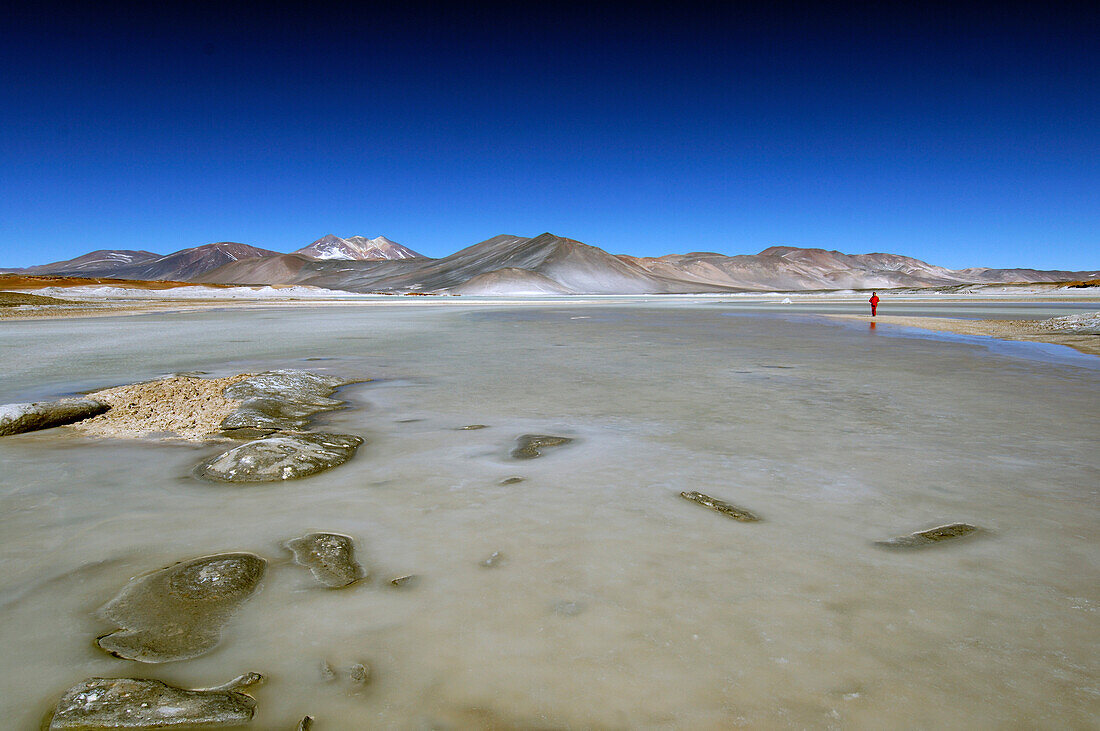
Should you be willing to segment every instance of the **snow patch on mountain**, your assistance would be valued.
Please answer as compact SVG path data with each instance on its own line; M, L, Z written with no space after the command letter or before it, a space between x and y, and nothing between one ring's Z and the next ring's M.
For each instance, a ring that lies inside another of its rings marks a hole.
M392 260L422 258L420 254L383 236L371 239L361 236L355 236L344 238L329 234L307 246L292 253L320 260Z

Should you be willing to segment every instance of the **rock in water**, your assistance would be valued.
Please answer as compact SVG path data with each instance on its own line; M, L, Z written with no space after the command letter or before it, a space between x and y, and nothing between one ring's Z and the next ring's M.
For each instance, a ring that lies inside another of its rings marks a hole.
M203 654L217 645L223 626L233 612L254 593L266 570L266 560L249 553L227 553L191 559L134 579L99 612L122 628L98 638L95 643L105 651L122 658L151 663L188 659Z
M243 444L202 463L195 470L196 476L208 480L226 482L268 482L295 479L315 474L342 464L351 458L363 440L358 436L326 433L305 433L293 434L280 433Z
M310 731L313 727L313 717L309 716L305 716L299 723L295 731Z
M338 378L300 370L280 370L261 373L227 387L224 392L225 397L243 402L238 409L223 420L221 426L225 430L248 428L287 430L305 430L309 418L317 413L336 409L343 405L342 401L329 398L336 388L349 382Z
M73 423L106 412L110 406L91 399L71 398L48 402L19 403L0 405L0 436L13 435Z
M491 568L499 565L505 561L505 556L499 551L494 551L490 556L480 562L481 567Z
M533 459L542 455L542 449L567 444L573 441L572 438L548 435L540 435L526 434L517 438L517 445L510 453L513 458L522 459Z
M362 663L355 663L348 668L348 677L351 682L356 685L366 685L372 680L372 672L370 666Z
M295 561L301 565L309 568L316 579L329 588L339 588L347 586L364 577L364 573L360 565L355 561L353 540L348 536L329 533L314 533L288 541L284 544L294 553Z
M738 507L726 502L698 492L693 491L691 492L680 492L681 497L703 505L715 511L739 521L746 522L755 522L760 520L759 517L747 510Z
M262 676L251 672L222 687L205 690L184 690L156 680L138 679L90 678L69 689L57 704L48 727L49 731L101 729L212 728L237 726L250 722L254 714L255 700L239 690L262 680Z
M899 549L919 548L948 540L964 537L982 531L978 527L965 523L954 523L922 531L917 532L883 541L876 541L875 544L886 548Z

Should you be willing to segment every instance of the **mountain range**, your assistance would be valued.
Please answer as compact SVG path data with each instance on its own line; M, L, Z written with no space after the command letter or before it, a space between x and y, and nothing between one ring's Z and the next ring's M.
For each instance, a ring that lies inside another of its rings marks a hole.
M1007 282L1049 282L1097 279L1100 271L1081 272L975 268L952 270L900 255L881 253L851 255L822 249L773 246L757 254L728 256L707 251L647 258L616 254L573 240L545 233L533 238L502 234L439 259L428 258L386 238L326 236L288 255L235 242L212 243L164 255L138 250L100 250L66 261L15 270L23 274L107 277L247 285L294 284L357 292L421 292L492 295L697 293L751 291L781 291L942 286Z

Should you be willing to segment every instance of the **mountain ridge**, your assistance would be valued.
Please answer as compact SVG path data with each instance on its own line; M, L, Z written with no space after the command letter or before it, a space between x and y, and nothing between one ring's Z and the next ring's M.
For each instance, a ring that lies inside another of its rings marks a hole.
M601 248L546 232L532 238L503 233L439 259L427 258L382 236L370 239L358 235L344 239L330 234L294 252L282 253L235 242L217 242L163 255L141 250L98 250L70 260L16 270L22 273L255 285L296 284L359 292L423 292L512 295L553 294L642 294L783 291L946 286L1008 282L1048 282L1097 279L1100 271L971 268L952 270L906 256L881 252L854 254L816 248L771 246L756 254L724 255L710 251L647 257L611 254Z

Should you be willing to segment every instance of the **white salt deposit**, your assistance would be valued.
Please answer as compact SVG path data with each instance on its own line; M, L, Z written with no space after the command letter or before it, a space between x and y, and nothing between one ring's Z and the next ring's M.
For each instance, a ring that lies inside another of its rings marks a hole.
M1053 329L1077 333L1083 333L1100 334L1100 312L1088 312L1066 316L1053 318L1047 321Z
M175 287L168 289L150 289L110 286L87 286L72 287L48 287L28 292L72 300L164 300L213 299L289 299L312 298L355 298L355 294L309 286L295 286L277 287L267 286L211 287L199 285Z

